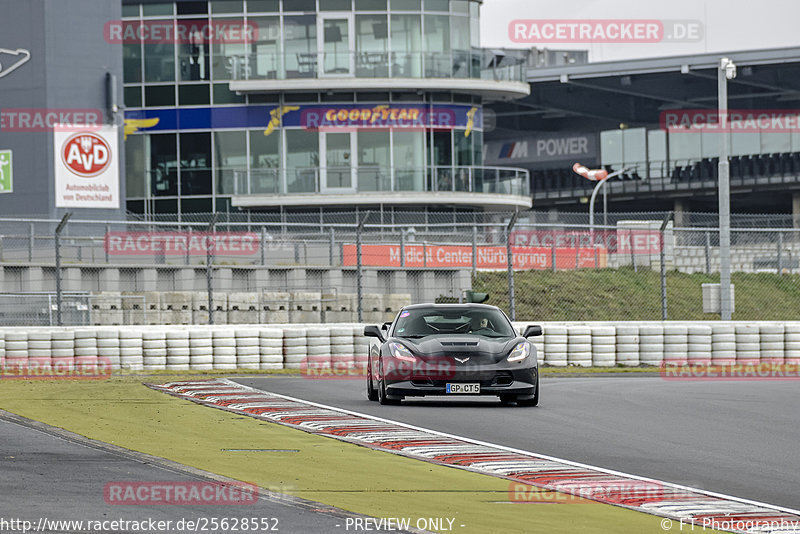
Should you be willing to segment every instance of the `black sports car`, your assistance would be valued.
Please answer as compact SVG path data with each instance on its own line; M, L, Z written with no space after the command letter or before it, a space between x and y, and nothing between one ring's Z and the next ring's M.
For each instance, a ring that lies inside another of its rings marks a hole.
M377 338L371 343L367 373L367 397L383 404L397 404L406 396L445 395L496 395L505 403L515 402L519 405L536 406L539 401L539 381L536 348L525 338L542 334L541 326L528 325L523 337L517 334L507 316L498 307L481 304L419 304L404 307L390 325L365 327L363 335Z

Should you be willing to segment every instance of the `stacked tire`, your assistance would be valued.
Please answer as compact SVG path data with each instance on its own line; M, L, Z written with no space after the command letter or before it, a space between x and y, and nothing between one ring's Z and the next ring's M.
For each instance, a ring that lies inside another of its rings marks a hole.
M75 361L74 355L75 347L75 332L72 330L57 330L51 332L51 366L55 374L71 371L76 367L74 365Z
M688 352L687 359L689 365L706 366L711 365L712 341L712 331L711 326L705 325L690 325L688 328Z
M166 332L166 346L167 350L166 363L166 369L171 370L188 370L190 367L191 355L189 331L185 329L173 329Z
M758 364L760 361L760 343L759 326L751 324L736 324L735 329L736 357L736 364Z
M29 374L34 375L38 373L45 374L50 374L52 370L52 349L51 332L44 330L32 330L27 333L28 357L27 367L28 365Z
M616 326L616 362L624 366L631 367L639 366L640 361L640 327L636 325L625 324Z
M763 363L776 364L780 364L784 363L784 346L785 328L783 324L777 323L759 324L760 346L760 361Z
M75 367L85 373L97 373L98 369L97 331L93 329L79 329L74 331L75 337L74 341L75 347L74 357L75 363Z
M657 366L662 366L664 359L664 326L660 325L647 324L639 326L639 363L644 365Z
M212 331L205 329L193 329L189 331L189 368L192 370L209 370L213 369L214 355Z
M286 328L283 333L284 355L284 367L287 369L306 369L307 361L306 332L305 328Z
M331 366L331 347L330 332L328 328L315 326L307 328L307 364L309 370L325 370L325 372L330 372Z
M235 328L237 368L244 369L256 370L260 369L260 338L258 328Z
M736 340L735 327L730 324L715 324L711 326L712 331L711 336L712 340L711 351L711 361L713 365L731 365L736 363Z
M120 343L118 330L114 329L99 329L97 332L97 340L98 358L104 365L108 365L113 370L120 370Z
M551 366L558 367L566 367L568 359L568 336L567 327L562 325L547 325L544 330L544 343L545 363Z
M143 370L165 370L167 362L167 351L166 332L162 331L147 330L142 332Z
M126 329L120 329L119 333L120 361L121 369L128 370L143 370L143 335L142 331Z
M784 329L784 363L796 365L800 364L800 323L786 323Z
M227 328L225 329L217 329L213 330L212 338L213 356L213 369L230 370L235 369L237 364L236 347L236 340L233 331Z
M259 332L260 369L265 370L283 369L283 331L275 328L261 328Z
M1 376L5 368L5 333L0 331L0 374Z
M5 362L6 368L12 372L27 373L28 365L28 336L24 331L18 330L7 331L5 335Z
M685 366L688 362L688 352L689 348L688 337L688 327L684 325L665 324L663 327L664 353L663 359L664 365Z
M353 373L355 369L355 353L354 330L351 325L345 325L343 326L331 326L330 332L331 362L331 368L333 373L338 376L347 376Z
M567 346L567 358L568 364L572 366L591 367L592 363L592 336L590 327L582 325L568 325L567 330L568 339Z
M614 367L616 364L616 330L614 326L595 326L591 328L592 356L592 364L597 367Z
M363 335L364 326L356 326L351 328L354 350L354 365L356 373L366 375L367 367L369 359L370 347L370 338Z

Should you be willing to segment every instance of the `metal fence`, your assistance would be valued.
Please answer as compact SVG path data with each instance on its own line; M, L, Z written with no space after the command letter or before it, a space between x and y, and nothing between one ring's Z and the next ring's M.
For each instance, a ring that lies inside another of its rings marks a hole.
M517 321L586 321L715 319L718 315L704 312L703 285L718 282L719 258L718 233L710 224L680 227L666 214L609 214L609 225L586 226L585 214L560 214L536 212L471 214L455 213L349 212L302 214L198 215L187 221L93 221L69 220L59 227L60 221L43 219L0 219L0 325L197 324L367 322L389 321L403 305L420 302L456 302L474 298L474 293L488 293L488 302L502 307ZM731 250L736 320L800 319L800 230L791 227L792 216L735 216ZM684 220L711 222L712 217L700 214L682 214Z

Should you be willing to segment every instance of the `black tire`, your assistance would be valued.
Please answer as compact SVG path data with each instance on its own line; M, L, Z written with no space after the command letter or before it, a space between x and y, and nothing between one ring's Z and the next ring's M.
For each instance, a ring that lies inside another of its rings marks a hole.
M382 405L395 405L400 404L400 400L396 399L389 399L386 393L385 384L383 378L378 379L378 402ZM381 376L383 373L381 365Z
M378 391L374 388L372 383L371 368L371 363L372 362L368 361L367 374L367 382L366 389L367 397L369 401L378 401L379 399Z
M538 406L539 402L539 377L537 372L535 383L535 392L533 398L527 399L518 399L516 403L520 406L524 406L533 407Z

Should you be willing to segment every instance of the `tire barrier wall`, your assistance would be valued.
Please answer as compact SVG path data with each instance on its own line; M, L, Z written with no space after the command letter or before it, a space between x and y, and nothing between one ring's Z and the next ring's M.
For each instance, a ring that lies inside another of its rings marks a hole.
M341 375L361 374L365 371L371 339L362 335L363 325L351 323L325 324L298 324L191 326L158 325L144 327L128 326L104 327L0 327L0 367L58 367L66 369L95 364L101 358L113 368L140 371L163 370L218 370L334 369ZM589 367L732 364L800 364L800 322L631 322L619 323L587 322L583 323L542 323L544 336L531 338L540 364L556 367L576 366ZM514 323L520 334L528 323Z

